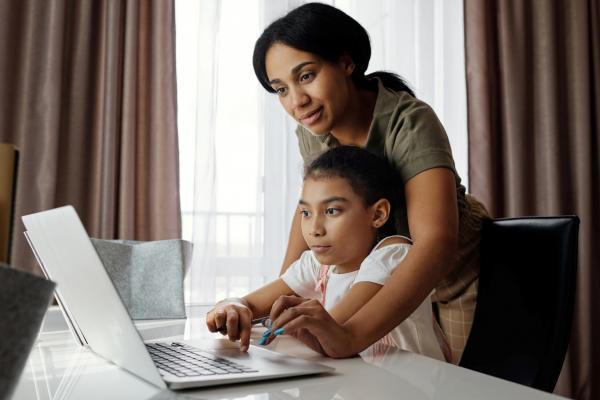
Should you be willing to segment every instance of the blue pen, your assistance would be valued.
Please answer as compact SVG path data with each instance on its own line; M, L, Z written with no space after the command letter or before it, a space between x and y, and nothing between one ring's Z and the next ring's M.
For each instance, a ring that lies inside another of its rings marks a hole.
M260 345L266 345L268 344L278 336L284 333L284 328L279 328L272 332L270 328L266 331L265 331L258 343Z

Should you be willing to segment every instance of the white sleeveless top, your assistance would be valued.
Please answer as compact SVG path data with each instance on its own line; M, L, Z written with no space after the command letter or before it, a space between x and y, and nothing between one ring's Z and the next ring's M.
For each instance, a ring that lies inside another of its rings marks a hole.
M336 273L335 266L324 266L318 262L312 251L308 250L303 253L300 258L291 265L281 278L298 295L306 298L319 299L327 310L332 309L346 294L353 285L359 282L371 282L383 285L395 269L401 267L401 263L412 245L403 243L395 243L380 247L381 241L363 261L358 270L347 273ZM393 346L441 360L445 360L442 348L435 331L431 300L429 295L417 308L413 313L387 335L374 345L384 344Z

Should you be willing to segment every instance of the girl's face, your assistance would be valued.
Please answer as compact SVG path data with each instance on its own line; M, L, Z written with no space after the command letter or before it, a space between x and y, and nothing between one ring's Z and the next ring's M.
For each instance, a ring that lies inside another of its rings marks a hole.
M388 214L382 215L379 208L381 202L388 202L383 199L369 207L365 207L363 199L353 191L349 183L344 178L332 177L314 179L309 177L304 182L299 207L303 237L320 263L327 265L336 265L337 272L342 273L356 270L371 251L376 238L377 227L381 227L387 219Z
M280 43L276 43L267 51L265 60L267 74L272 87L276 92L282 105L288 114L314 134L319 135L325 134L333 130L338 122L345 117L348 109L349 93L349 85L352 85L351 76L354 65L348 57L341 57L339 62L334 63L326 61L314 54L298 50Z

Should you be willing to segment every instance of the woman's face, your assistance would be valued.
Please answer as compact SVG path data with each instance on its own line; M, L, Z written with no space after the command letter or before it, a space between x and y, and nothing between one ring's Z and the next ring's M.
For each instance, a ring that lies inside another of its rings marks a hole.
M335 265L340 273L349 272L355 270L370 252L376 237L376 228L381 222L376 216L374 206L365 207L363 200L359 195L355 193L346 179L338 177L316 178L308 177L304 182L299 207L301 215L301 230L305 240L320 263L327 265Z
M349 85L352 85L351 76L354 65L348 57L341 57L339 62L334 63L326 61L314 54L298 50L280 43L275 43L266 53L266 67L267 75L272 87L276 92L283 107L296 121L317 135L325 134L335 129L336 124L344 118L348 110L349 92Z

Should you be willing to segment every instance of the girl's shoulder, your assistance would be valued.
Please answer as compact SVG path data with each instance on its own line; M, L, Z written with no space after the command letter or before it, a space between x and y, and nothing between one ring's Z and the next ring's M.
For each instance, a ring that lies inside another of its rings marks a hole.
M290 279L299 280L303 282L313 281L317 282L321 269L321 265L316 258L311 250L305 250L296 261L294 261L282 276L283 280Z
M412 245L410 239L402 236L390 236L379 242L361 264L359 275L362 280L365 275L374 274L383 274L382 276L388 277L407 255Z
M412 241L407 237L398 235L394 235L385 238L378 243L367 257L368 262L383 263L385 264L390 263L394 263L404 258L412 246Z
M410 238L400 235L392 235L394 236L389 236L379 241L373 249L373 251L380 249L387 246L398 245L412 245L412 241Z
M312 250L305 250L301 255L299 259L300 263L306 267L309 267L316 270L320 270L321 264L317 259Z

